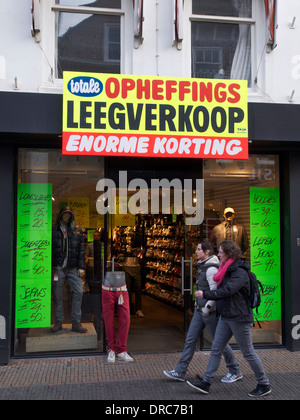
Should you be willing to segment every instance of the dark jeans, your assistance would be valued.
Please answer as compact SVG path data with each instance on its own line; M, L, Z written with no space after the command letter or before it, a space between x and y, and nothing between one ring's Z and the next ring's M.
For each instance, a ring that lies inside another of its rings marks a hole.
M123 266L123 272L124 270L126 274L126 278L127 288L129 293L130 299L130 304L132 301L132 294L135 293L135 312L142 309L141 308L141 269L138 265L138 267Z
M62 269L57 269L53 270L58 273L58 281L53 281L53 289L55 301L55 317L57 322L63 323L64 317L63 294L65 281L67 280L73 292L71 316L72 323L81 323L81 311L83 292L82 282L80 277L78 275L78 268L64 268Z

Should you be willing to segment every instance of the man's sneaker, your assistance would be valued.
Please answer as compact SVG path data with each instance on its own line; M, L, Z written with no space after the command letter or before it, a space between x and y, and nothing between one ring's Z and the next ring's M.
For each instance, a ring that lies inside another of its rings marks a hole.
M184 377L177 373L176 370L167 371L165 370L163 371L164 375L165 375L169 378L177 381L183 382L185 381Z
M137 317L142 318L144 318L145 315L144 314L142 311L143 310L138 310L136 313Z
M251 397L262 397L271 393L271 389L270 385L264 385L258 384L255 390L254 390L248 394Z
M210 386L211 384L202 380L201 380L197 382L191 382L187 381L188 386L189 385L200 392L204 394L208 394L210 389Z
M233 383L239 380L243 379L243 375L240 373L236 375L229 373L221 379L221 382L226 383Z
M113 350L109 350L108 353L107 362L110 363L115 363L115 352Z
M126 362L133 362L133 358L129 356L127 352L123 352L118 354L117 355L117 360L123 361Z

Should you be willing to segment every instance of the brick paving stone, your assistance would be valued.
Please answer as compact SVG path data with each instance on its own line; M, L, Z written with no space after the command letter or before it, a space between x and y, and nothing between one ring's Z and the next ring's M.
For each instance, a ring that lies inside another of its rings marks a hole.
M107 364L105 355L80 357L18 360L12 360L8 366L0 366L0 400L84 400L129 401L178 401L223 400L245 400L250 399L247 393L256 387L254 375L239 351L235 351L236 356L241 366L244 377L242 381L232 384L224 384L219 381L228 371L223 360L209 394L205 396L194 390L185 383L175 382L166 378L162 373L164 369L170 370L175 367L180 357L180 353L142 354L133 355L135 363L127 364L118 361L115 365ZM267 400L300 400L300 352L290 352L284 349L256 350L261 359L272 386L272 394L263 398ZM196 379L196 374L204 374L209 358L209 352L196 352L190 365L187 378L192 380Z

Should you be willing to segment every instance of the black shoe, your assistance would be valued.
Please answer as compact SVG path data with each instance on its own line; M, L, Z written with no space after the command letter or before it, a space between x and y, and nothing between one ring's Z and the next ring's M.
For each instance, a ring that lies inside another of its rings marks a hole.
M58 331L62 330L62 325L61 323L56 321L54 326L52 327L50 331L53 333L57 333Z
M75 332L83 334L83 333L87 333L87 329L82 327L83 326L79 323L73 323L72 326L72 331Z
M271 389L270 385L264 385L258 384L255 390L254 390L248 394L251 397L262 397L271 393Z
M208 394L210 389L210 386L211 384L202 380L201 380L197 382L191 382L187 381L187 384L204 394Z

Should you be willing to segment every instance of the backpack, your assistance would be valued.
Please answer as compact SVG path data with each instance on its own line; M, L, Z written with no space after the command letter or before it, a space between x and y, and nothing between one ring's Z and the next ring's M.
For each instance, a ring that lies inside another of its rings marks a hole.
M262 283L258 280L256 276L252 271L248 270L244 267L243 268L247 271L250 282L250 294L247 294L246 298L247 302L250 302L250 305L251 309L256 309L256 313L258 314L258 309L261 303L261 294L262 296L264 290L263 287ZM261 329L261 326L257 318L255 317L256 321Z
M257 314L258 312L258 307L260 306L261 302L261 295L263 292L263 287L262 283L258 280L256 276L252 271L248 271L248 275L250 280L250 297L249 295L250 301L250 305L251 309L256 309Z

